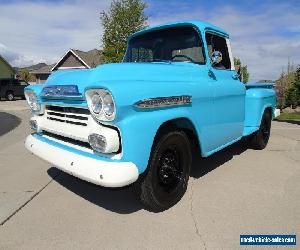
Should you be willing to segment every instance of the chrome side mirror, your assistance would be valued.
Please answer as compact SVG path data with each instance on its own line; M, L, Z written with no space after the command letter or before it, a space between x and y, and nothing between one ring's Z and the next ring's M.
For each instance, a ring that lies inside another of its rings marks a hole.
M220 63L222 60L222 53L219 51L214 51L211 56L211 62L212 66L216 66L215 65Z

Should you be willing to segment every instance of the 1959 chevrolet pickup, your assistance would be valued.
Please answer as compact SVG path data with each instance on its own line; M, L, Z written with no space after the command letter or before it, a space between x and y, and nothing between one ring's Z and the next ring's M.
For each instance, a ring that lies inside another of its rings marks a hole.
M52 74L44 85L34 85L26 87L25 94L32 113L31 124L32 134L27 137L25 144L28 150L62 170L89 182L106 187L122 187L132 183L139 200L151 211L162 211L169 208L178 202L186 191L192 162L191 141L195 142L200 154L206 157L247 136L253 148L262 149L266 147L270 133L271 121L274 116L275 106L275 92L272 84L244 84L240 82L238 74L235 70L228 34L223 30L205 22L193 21L186 21L167 24L145 29L130 36L123 63L105 64L94 69L74 70L61 70Z

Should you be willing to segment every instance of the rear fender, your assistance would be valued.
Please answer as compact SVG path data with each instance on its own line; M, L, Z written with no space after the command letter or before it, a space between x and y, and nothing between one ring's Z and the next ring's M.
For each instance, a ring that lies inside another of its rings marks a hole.
M260 88L258 89L252 88L254 89L249 89L246 91L245 112L245 127L259 127L261 122L262 117L265 110L265 109L270 108L272 109L272 117L274 116L274 112L276 104L275 91L272 89L264 89Z

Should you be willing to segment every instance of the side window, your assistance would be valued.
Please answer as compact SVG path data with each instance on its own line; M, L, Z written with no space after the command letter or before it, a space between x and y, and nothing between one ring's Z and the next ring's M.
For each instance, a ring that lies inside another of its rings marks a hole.
M8 85L14 85L14 83L13 79L9 79L8 81Z
M12 85L19 85L19 81L17 79L13 79L12 81Z
M0 85L4 86L7 86L9 84L9 80L2 80L2 84Z
M208 49L209 57L211 57L211 56L214 51L220 51L222 54L222 61L218 64L214 66L214 67L218 69L222 69L231 70L231 61L229 52L226 40L225 38L215 34L211 33L206 33L206 36L205 34Z
M19 84L22 86L27 86L28 85L27 82L26 82L22 80L23 81L19 81Z

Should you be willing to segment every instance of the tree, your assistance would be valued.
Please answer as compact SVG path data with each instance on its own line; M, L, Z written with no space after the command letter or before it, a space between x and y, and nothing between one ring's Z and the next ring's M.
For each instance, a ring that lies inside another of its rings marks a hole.
M295 108L300 105L300 66L298 66L298 68L293 74L293 81L289 87L286 93L286 101L287 105L293 107L291 108Z
M243 83L247 83L249 80L249 73L247 69L247 65L242 65L242 64L239 58L234 58L234 64L236 69L240 74L240 79Z
M285 78L285 82L287 86L286 86L288 90L292 86L295 80L295 67L293 63L291 63L290 58L288 58L287 73Z
M241 71L242 81L243 83L247 83L249 80L249 73L247 69L247 65L245 65L241 67Z
M300 94L300 65L299 65L297 70L295 74L295 79L294 84L296 88L299 92ZM300 99L299 100L300 102Z
M141 0L114 0L111 4L110 8L108 12L102 12L100 15L101 22L104 30L102 39L103 47L103 57L105 62L120 62L123 58L126 50L127 40L131 34L140 30L147 27L147 16L145 16L144 11L147 5Z
M297 70L294 68L296 68L288 59L288 63L286 73L283 69L279 78L276 82L276 89L282 91L277 91L277 97L280 93L280 99L277 98L277 102L278 103L280 108L284 108L288 106L294 108L300 105L300 65L299 65Z
M34 79L33 75L31 74L30 73L28 69L22 69L18 74L20 79L25 80L23 81L29 82Z

